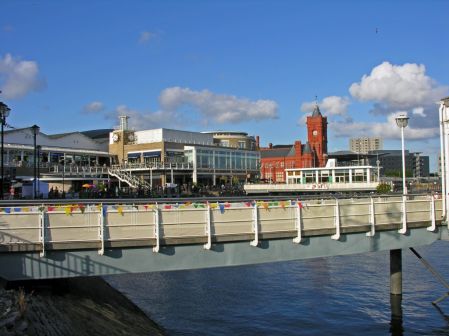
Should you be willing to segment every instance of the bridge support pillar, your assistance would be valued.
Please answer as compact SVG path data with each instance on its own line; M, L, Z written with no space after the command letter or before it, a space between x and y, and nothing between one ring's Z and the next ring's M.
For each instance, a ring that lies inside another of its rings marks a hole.
M390 295L402 295L402 249L396 249L394 250L390 250Z

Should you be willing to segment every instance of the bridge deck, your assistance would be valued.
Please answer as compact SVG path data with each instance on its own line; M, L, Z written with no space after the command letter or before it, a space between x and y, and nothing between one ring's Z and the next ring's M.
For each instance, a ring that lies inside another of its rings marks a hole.
M96 272L87 270L83 275L98 275L111 274L110 270L123 263L117 256L140 251L150 259L142 263L140 254L120 272L150 271L186 268L186 258L190 260L188 268L201 267L201 262L194 266L198 256L198 247L211 257L204 262L208 265L217 257L221 262L212 262L213 266L238 265L254 257L260 262L260 248L282 244L283 254L277 256L275 260L291 260L291 255L285 249L300 244L307 249L311 241L322 241L322 250L305 254L312 256L327 255L331 241L340 242L344 251L353 251L354 247L348 245L349 237L359 237L369 250L396 246L410 240L412 231L421 232L421 245L432 243L437 238L434 232L442 222L442 202L429 196L408 196L407 199L396 196L353 199L292 201L226 202L165 203L137 204L127 203L114 205L92 204L77 204L6 207L1 208L0 219L0 264L4 264L0 275L7 278L76 276L81 274L71 269L68 255L83 259L89 254L89 260L99 259L110 265ZM167 251L172 251L176 258L166 259L164 266L141 268L152 259L160 260L155 255L167 255ZM245 249L254 256L231 255L222 260L214 253L221 249L228 251ZM13 260L23 266L16 272L17 264L12 268L4 267L11 264ZM39 275L33 274L44 265L49 270ZM420 237L414 235L413 245L420 244ZM175 251L185 251L190 256L180 256ZM61 258L61 265L53 262L54 257ZM66 271L58 273L54 270L62 267ZM265 255L265 261L275 261ZM174 260L181 257L180 265Z

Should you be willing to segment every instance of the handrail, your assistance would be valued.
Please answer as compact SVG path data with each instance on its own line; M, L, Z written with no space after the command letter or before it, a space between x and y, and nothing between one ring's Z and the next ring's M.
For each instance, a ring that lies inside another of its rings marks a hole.
M373 198L366 198L367 202L346 202L342 199L334 198L334 203L310 203L319 200L259 201L261 200L230 202L219 201L215 202L205 201L168 203L148 202L137 204L135 200L126 204L121 203L109 204L99 201L92 203L83 202L70 204L42 203L27 207L23 206L7 207L1 203L0 210L3 225L0 226L0 233L4 238L0 245L9 249L20 246L21 250L40 251L42 256L56 244L63 244L57 248L74 249L85 248L88 243L98 249L98 254L103 254L106 243L121 241L124 247L131 240L140 240L142 244L154 246L154 252L159 252L159 244L165 244L171 239L173 244L178 244L181 240L195 244L202 244L207 250L215 238L220 236L220 241L234 241L236 236L255 247L268 235L277 238L292 238L294 243L299 243L303 235L320 230L320 234L329 236L334 240L339 240L342 234L365 231L368 237L373 237L375 232L385 230L396 230L401 227L405 231L419 227L435 230L435 224L441 225L441 199L436 208L432 205L435 201L432 197L422 198L418 202L392 196L389 202L373 202L382 206L372 208ZM400 206L402 202L407 202L407 207ZM405 217L407 226L402 225ZM374 215L374 221L368 219ZM344 211L353 207L352 211Z

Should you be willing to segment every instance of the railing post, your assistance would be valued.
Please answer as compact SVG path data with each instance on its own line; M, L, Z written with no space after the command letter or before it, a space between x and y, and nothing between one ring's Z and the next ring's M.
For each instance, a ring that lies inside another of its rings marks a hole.
M294 243L298 244L301 242L302 238L302 227L301 212L301 208L299 200L296 200L296 205L295 210L296 216L296 220L297 238L296 236L293 240Z
M39 218L40 238L42 249L40 253L40 257L45 257L46 252L45 247L46 238L45 231L45 208L43 204L39 209Z
M335 204L335 218L334 223L335 221L336 233L330 237L334 240L339 240L340 238L340 212L338 199L335 199L336 203Z
M209 250L211 247L211 210L209 202L207 202L206 213L205 212L206 222L206 227L207 243L203 245L204 249Z
M98 250L98 254L100 255L104 255L104 220L106 215L107 209L101 202L100 206L99 221L99 231L100 249Z
M430 214L431 226L427 227L427 230L432 232L435 231L436 227L436 223L435 206L435 200L433 195L430 195Z
M398 231L399 233L404 234L407 232L407 219L406 204L406 200L407 196L403 194L402 199L402 228L399 230Z
M249 244L252 246L257 246L259 242L258 218L258 206L256 201L254 201L253 214L253 222L254 240Z
M153 252L158 253L160 248L160 233L159 229L160 223L160 217L158 204L156 202L155 206L154 221L155 222L154 233L156 241L156 245L153 248Z
M373 237L375 234L375 211L374 200L371 196L370 198L369 211L369 215L370 231L366 233L366 236L371 237Z

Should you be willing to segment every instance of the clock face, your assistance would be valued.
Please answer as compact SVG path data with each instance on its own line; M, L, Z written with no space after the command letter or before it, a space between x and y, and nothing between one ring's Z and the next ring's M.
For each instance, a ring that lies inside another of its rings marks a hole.
M112 138L114 142L116 142L120 139L119 138L118 134L113 134L113 137Z
M317 130L313 130L313 133L312 131L313 136L317 136L318 133Z

